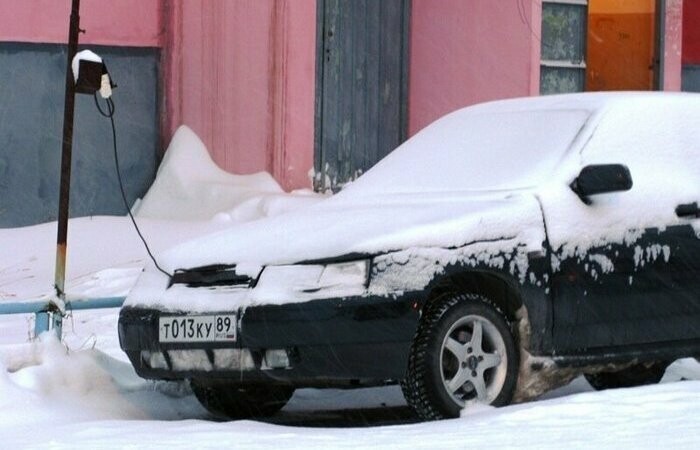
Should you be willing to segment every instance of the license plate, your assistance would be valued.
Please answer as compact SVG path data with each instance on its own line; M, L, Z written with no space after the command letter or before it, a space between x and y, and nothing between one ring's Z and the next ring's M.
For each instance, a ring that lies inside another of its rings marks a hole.
M217 342L236 341L236 315L230 315L212 315L190 316L167 316L159 318L159 342Z

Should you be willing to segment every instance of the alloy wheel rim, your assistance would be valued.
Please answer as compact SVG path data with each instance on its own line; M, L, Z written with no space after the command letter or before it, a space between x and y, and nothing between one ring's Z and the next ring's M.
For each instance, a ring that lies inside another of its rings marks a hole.
M461 318L450 327L443 340L440 352L440 373L444 389L454 402L462 408L473 403L491 404L500 392L505 382L507 363L505 343L501 334L493 323L481 316L475 315L469 315Z

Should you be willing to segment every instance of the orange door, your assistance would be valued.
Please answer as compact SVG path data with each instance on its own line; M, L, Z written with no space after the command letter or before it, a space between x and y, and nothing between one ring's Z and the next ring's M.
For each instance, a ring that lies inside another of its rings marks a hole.
M655 0L589 0L586 70L586 90L591 91L616 90L654 90L654 65L656 51L655 40Z

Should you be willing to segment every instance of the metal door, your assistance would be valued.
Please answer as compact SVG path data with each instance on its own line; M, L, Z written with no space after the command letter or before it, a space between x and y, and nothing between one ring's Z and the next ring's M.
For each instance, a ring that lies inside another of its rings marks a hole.
M367 170L401 143L406 138L408 27L410 0L318 0L317 69L315 144L315 188L321 190L331 189L335 191Z
M623 2L611 2L607 0L589 0L586 70L586 91L628 90L652 90L656 88L655 79L655 71L658 67L657 47L658 47L656 0L627 0Z

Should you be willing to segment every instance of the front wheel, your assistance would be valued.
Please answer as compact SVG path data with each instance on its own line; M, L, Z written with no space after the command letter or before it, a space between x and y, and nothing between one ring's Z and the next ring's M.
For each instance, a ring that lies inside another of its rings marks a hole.
M402 383L402 389L408 403L423 420L430 420L457 417L462 409L476 403L498 406L506 405L511 401L516 385L519 361L519 355L510 324L504 314L488 299L479 295L450 293L438 298L425 312L417 331L409 358L409 365L406 379Z
M271 416L283 408L293 395L294 388L287 386L275 386L239 385L229 382L192 379L190 385L197 399L208 411L217 416L229 419L241 419Z

